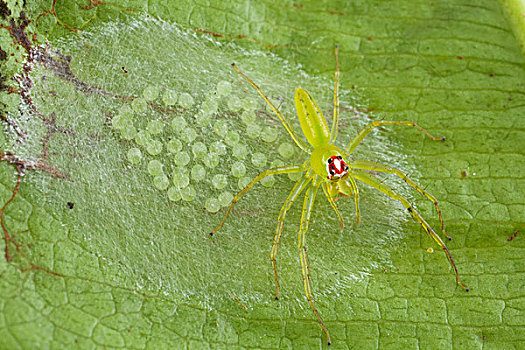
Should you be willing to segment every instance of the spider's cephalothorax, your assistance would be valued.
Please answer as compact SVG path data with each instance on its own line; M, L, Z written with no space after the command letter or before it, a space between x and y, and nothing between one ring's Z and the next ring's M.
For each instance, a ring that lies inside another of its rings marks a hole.
M340 178L347 174L348 174L348 167L341 155L334 155L329 158L328 159L326 163L327 174L328 174L327 178L331 180Z

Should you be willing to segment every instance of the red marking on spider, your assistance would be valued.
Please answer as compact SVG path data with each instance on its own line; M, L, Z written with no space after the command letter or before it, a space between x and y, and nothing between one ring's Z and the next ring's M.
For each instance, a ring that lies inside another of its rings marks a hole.
M339 178L348 173L348 167L347 165L340 155L336 156L335 155L330 157L327 161L327 173L330 174L326 177L329 179L333 179L335 177Z

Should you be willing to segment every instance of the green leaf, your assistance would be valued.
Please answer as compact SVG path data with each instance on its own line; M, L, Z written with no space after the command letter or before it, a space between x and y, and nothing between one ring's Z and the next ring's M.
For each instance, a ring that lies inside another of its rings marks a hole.
M2 62L2 77L18 76L16 81L5 80L21 94L2 94L4 131L1 135L0 202L6 204L2 225L15 242L7 241L12 261L0 261L1 348L216 348L326 348L324 335L305 298L296 245L301 199L288 214L278 257L281 298L274 301L275 285L269 256L279 210L295 180L284 174L254 187L237 205L225 225L212 239L208 233L218 225L232 196L260 171L279 164L302 163L306 158L253 88L230 67L233 61L255 81L298 129L293 102L294 87L301 86L312 94L329 120L333 106L334 43L340 46L341 86L341 119L338 142L342 147L372 119L413 120L433 134L447 137L446 143L432 141L412 128L384 127L368 135L354 157L380 161L402 169L438 199L452 240L448 245L469 294L457 286L446 256L400 204L361 183L361 224L356 228L352 197L337 202L346 224L342 231L329 203L319 194L307 239L315 303L332 335L332 348L380 349L447 349L518 348L525 340L524 250L525 202L524 58L501 4L490 0L444 2L412 1L408 3L364 0L331 4L316 2L215 2L203 6L192 1L122 2L58 2L52 12L52 1L22 6L11 0L7 4L17 24L22 10L32 21L25 30L32 43L32 56L3 28L0 39L7 56ZM433 204L401 181L385 176L385 181L411 200L437 232L440 226ZM18 176L16 164L25 166L19 190L15 190Z

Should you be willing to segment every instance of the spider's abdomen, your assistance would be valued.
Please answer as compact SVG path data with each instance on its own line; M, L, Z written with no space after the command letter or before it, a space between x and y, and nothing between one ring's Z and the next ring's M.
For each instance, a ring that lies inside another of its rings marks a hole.
M307 91L300 87L295 89L295 104L302 131L310 144L315 148L321 145L328 143L330 138L330 131L326 121L320 109L315 101Z

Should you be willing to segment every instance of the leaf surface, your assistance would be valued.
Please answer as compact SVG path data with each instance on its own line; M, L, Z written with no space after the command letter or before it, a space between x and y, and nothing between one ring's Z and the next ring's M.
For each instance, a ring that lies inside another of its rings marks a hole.
M26 4L25 17L35 20L27 28L34 52L31 57L4 29L0 33L8 58L2 62L3 77L17 74L19 83L7 82L23 94L5 94L5 131L1 136L2 152L10 152L27 166L42 165L25 171L14 200L5 207L4 227L17 244L8 243L13 260L0 262L1 348L167 348L174 349L215 348L326 348L325 338L304 296L296 243L302 199L288 213L278 259L281 299L273 300L275 288L269 255L279 211L295 179L284 174L259 184L240 201L223 228L212 239L208 233L218 225L232 196L260 171L281 164L301 164L306 158L257 94L229 65L234 62L265 91L300 133L293 105L294 87L301 86L311 92L330 123L333 105L334 43L340 46L341 86L341 119L338 144L344 147L366 123L376 119L414 120L434 135L447 137L446 143L433 141L409 127L385 127L370 133L353 157L380 161L402 169L438 199L452 240L448 245L469 293L458 287L445 255L399 204L361 183L361 224L356 228L352 197L337 202L346 224L342 231L328 202L319 194L307 239L315 301L332 335L332 348L380 349L450 349L517 348L525 341L524 250L525 195L524 57L499 2L478 0L449 2L412 1L405 4L390 1L314 2L215 2L202 5L192 1L108 2L58 2L51 13L51 3ZM386 182L411 200L438 233L440 225L433 204L398 179L384 176ZM18 176L14 164L0 163L1 201L5 204L13 194ZM7 3L17 24L22 9L12 0ZM30 69L25 74L21 64L30 60Z

